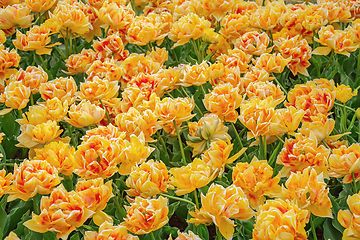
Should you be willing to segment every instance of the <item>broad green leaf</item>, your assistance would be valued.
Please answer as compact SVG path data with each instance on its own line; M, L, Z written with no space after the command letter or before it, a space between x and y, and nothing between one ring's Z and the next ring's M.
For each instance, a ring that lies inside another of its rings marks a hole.
M80 240L80 238L79 233L74 234L73 236L71 236L70 240ZM45 238L43 239L45 240Z
M169 209L168 216L170 219L173 214L174 214L180 203L181 202L177 201L169 205Z
M324 223L323 225L323 229L324 239L331 240L338 240L342 239L342 233L337 230L332 224L332 220L331 219L327 219Z
M3 196L0 202L0 230L1 228L0 235L0 239L3 239L5 230L5 226L8 218L5 210L7 202L7 197L5 196Z

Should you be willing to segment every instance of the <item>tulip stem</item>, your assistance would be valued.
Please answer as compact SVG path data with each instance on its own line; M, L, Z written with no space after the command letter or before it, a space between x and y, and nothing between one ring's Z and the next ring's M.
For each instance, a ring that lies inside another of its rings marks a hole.
M109 125L111 122L110 117L107 110L104 105L101 99L99 99L100 102L105 111L108 122Z
M180 201L191 204L191 206L192 204L195 208L196 206L197 205L192 202L188 200L181 198L173 196L163 193L160 193L158 194L164 197L168 197L167 198L175 200Z
M260 157L261 159L259 160L267 160L267 150L266 141L266 137L265 135L261 135L259 136L260 152Z
M284 140L278 136L276 134L275 136L276 138L284 144L285 144Z
M351 111L355 113L356 111L356 110L350 107L346 106L345 107L346 109ZM339 103L335 102L334 101L334 105L341 107L343 107L343 105Z
M184 165L188 165L187 164L184 151L181 138L178 128L177 124L176 124L175 120L173 121L174 125L177 135L179 144L182 157Z
M335 53L332 49L331 54L327 63L321 75L322 76L324 77L324 75L326 71L330 65L331 62L333 57L334 57Z
M202 84L200 87L204 95L204 98L206 94L207 94Z
M346 106L344 102L343 105L343 125L342 123L343 129L343 133L345 133L347 128L346 125L347 119Z
M70 137L73 143L75 150L77 147L77 142L74 137L72 131L73 130L72 125L71 125L67 122L65 122L67 126Z
M354 172L350 173L352 174L353 184L353 188L354 194L357 194L358 193L356 184L356 180L355 177Z
M34 100L32 92L30 95L30 101L31 105L34 105Z
M243 145L239 135L235 126L233 122L231 122L232 127L235 133L237 139L239 143L240 149L244 148L243 147ZM247 154L245 153L247 152L244 152L244 156L247 162L250 162Z
M328 144L323 140L322 139L322 143L329 149L330 149L330 150L332 154L332 150Z
M360 49L358 53L357 68L355 82L357 80L359 76L360 66Z
M317 240L317 237L313 221L313 217L311 213L310 218L310 223L313 236L314 240Z
M46 66L44 61L41 55L39 54L38 56L40 60L42 67L46 72L48 71L47 66Z
M196 205L197 210L198 209L200 209L199 204L197 193L197 189L196 189L193 191Z

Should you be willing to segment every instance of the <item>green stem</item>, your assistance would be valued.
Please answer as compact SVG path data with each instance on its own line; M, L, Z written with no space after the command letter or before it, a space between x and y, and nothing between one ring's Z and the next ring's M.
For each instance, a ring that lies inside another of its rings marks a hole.
M239 135L235 126L234 123L231 122L232 127L235 133L237 139L239 143L240 148L242 149L243 147L243 145ZM247 152L244 152L244 156L247 162L250 162L247 154L245 153Z
M360 49L358 53L357 68L355 82L357 80L359 76L360 66Z
M274 79L276 83L280 86L281 90L287 95L288 95L288 93L284 87L278 80L274 75L272 76L276 79Z
M39 194L35 194L37 195L33 196L33 210L36 215L39 215L41 213L40 210L39 206L40 206L41 195Z
M197 189L196 189L193 191L196 205L197 210L198 209L200 209L199 204L197 193Z
M68 131L70 135L71 140L73 143L74 148L76 149L77 147L77 142L74 137L73 134L72 129L73 131L72 125L70 125L67 121L66 123L68 130Z
M109 125L111 122L110 117L107 110L104 105L101 99L99 100L101 104L105 111L108 122Z
M176 125L175 119L173 122L174 124L178 139L179 144L182 157L184 165L188 165L187 164L184 151L181 138L178 128L177 123Z
M34 105L34 100L32 92L30 95L30 101L31 105Z
M346 126L347 124L346 125L347 119L346 106L344 102L343 105L343 115L344 113L343 120L344 118L343 125L343 133L345 133L347 128Z
M193 205L195 208L196 206L197 205L192 202L188 200L181 198L173 196L163 193L160 193L158 194L164 197L168 197L167 198L175 200L180 201Z
M204 85L200 85L200 87L204 95L204 98L206 94L207 94L203 86Z
M285 144L285 141L281 138L279 136L275 135L276 138L284 144Z
M356 194L358 193L356 184L356 180L354 174L354 172L352 172L353 186L353 190L355 195Z
M69 32L69 46L70 56L73 52L72 41L72 33L70 29Z
M330 149L330 150L332 154L332 150L328 144L323 140L322 139L322 143L329 149Z
M265 135L261 136L263 137L263 159L266 160L267 160L267 149L266 136Z
M156 240L154 235L153 232L150 232L151 240Z
M331 61L335 54L336 53L332 50L331 54L327 63L321 75L321 76L325 76L324 75L326 71L330 65Z
M68 29L66 29L66 38L64 38L66 53L66 58L70 57L69 56L69 50L68 39L69 41L68 36Z
M356 110L350 107L346 106L345 107L346 109L351 111L355 113L356 111ZM343 105L339 103L335 102L334 101L334 105L341 107L343 107Z
M46 71L48 71L47 66L46 66L44 61L41 55L37 55L39 58L41 62L42 68Z
M310 223L313 236L314 240L317 240L317 237L313 221L313 217L311 213L310 218Z

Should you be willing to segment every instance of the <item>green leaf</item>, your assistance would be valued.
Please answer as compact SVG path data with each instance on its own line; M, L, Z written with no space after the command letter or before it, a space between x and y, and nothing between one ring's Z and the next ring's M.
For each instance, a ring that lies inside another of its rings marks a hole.
M21 221L17 223L17 227L16 228L13 232L19 236L23 236L24 234L24 230L27 229L23 224L25 222L31 219L30 212L32 211L28 210L21 218Z
M43 233L43 240L54 240L58 239L56 238L56 234L55 232L51 232L47 231L49 232ZM70 240L76 240L71 238L70 238ZM78 240L80 240L79 237Z
M327 219L324 223L323 225L323 229L324 239L337 240L342 239L342 233L337 230L337 229L333 227L331 219Z
M169 205L169 209L168 216L169 218L174 214L180 203L181 202L177 201Z
M198 231L198 235L203 239L205 240L209 240L209 233L207 227L203 224L199 224L201 225L197 226Z
M23 220L26 216L25 214L30 210L28 209L32 209L32 201L27 201L19 200L19 202L15 205L8 207L11 209L8 215L8 220L5 227L4 232L7 232L7 234L14 229L11 228ZM12 204L14 202L13 200Z
M3 231L0 231L0 239L3 239L4 235L4 231L7 220L7 214L5 210L7 202L7 197L5 196L3 196L0 202L0 229Z
M80 238L79 233L77 233L73 235L70 239L71 240L80 240ZM44 238L44 240L45 240L45 239Z
M19 134L19 131L18 131L20 127L19 125L15 120L14 116L10 113L9 113L0 117L0 122L2 130L8 137L14 136Z
M42 234L37 232L30 231L25 237L25 240L42 240L43 238Z

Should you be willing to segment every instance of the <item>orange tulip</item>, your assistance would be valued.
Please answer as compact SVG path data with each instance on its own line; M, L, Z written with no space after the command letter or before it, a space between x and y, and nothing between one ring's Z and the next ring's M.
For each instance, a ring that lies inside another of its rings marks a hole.
M146 234L154 231L164 226L169 220L167 215L169 211L168 206L168 199L160 196L159 198L155 199L144 199L140 197L135 198L135 200L130 206L125 206L127 213L125 220L122 224L124 226L131 232L138 235Z
M8 201L12 201L19 198L24 201L28 201L32 197L38 194L46 195L51 193L56 186L61 182L61 178L59 178L57 169L49 164L47 161L39 160L24 160L18 167L15 163L14 168L13 183L9 191Z
M53 190L49 197L42 197L41 202L41 212L38 216L33 213L32 218L24 223L24 226L33 231L43 233L50 231L56 232L56 237L58 238L67 239L68 235L77 228L81 227L89 217L91 217L94 213L94 212L86 208L84 203L81 197L77 193L73 191L67 192L63 185L61 185Z

